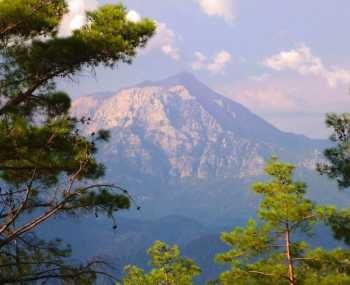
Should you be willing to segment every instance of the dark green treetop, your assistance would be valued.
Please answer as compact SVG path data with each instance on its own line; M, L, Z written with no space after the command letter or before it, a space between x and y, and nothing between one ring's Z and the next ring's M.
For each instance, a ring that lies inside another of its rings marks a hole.
M350 113L339 114L331 113L327 115L326 120L326 124L328 128L332 128L333 132L330 138L335 144L334 146L325 150L324 154L327 160L327 163L321 163L318 165L318 169L321 174L324 174L331 178L337 180L338 186L342 189L346 188L350 186Z
M330 137L333 146L324 151L324 155L327 161L317 165L317 169L321 175L325 175L337 182L338 186L341 190L346 190L350 185L350 113L339 114L331 113L326 116L326 126L334 131ZM337 211L328 219L327 223L332 229L334 233L334 237L345 242L349 245L350 243L350 209L344 209L341 211Z
M0 202L0 283L20 283L23 277L30 278L32 283L61 278L64 282L73 281L77 284L89 284L93 282L96 270L91 270L98 262L89 263L85 266L68 265L65 261L70 251L62 251L58 244L43 241L34 235L35 230L42 222L48 222L54 216L65 214L80 216L88 213L105 214L112 218L115 212L130 207L130 198L127 191L115 185L101 182L104 172L104 166L96 161L95 155L99 144L108 139L108 132L98 129L88 136L82 135L80 130L90 122L90 118L74 118L69 113L71 102L68 94L57 90L55 82L61 78L71 78L85 70L91 70L100 65L113 67L120 63L131 63L139 48L143 48L156 29L154 22L146 18L134 23L127 19L127 9L121 5L105 5L87 14L87 24L66 37L58 37L58 31L63 15L68 12L66 0L0 0ZM36 251L39 243L41 251Z

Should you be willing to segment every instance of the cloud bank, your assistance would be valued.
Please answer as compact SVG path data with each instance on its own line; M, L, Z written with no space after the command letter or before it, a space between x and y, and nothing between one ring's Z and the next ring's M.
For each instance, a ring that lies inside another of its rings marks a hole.
M180 61L181 57L180 49L178 47L179 36L171 29L164 23L156 22L157 27L156 28L156 33L154 37L150 41L147 45L147 47L145 50L146 53L156 50L160 50L163 54L169 57L175 61Z
M212 16L223 17L226 22L231 23L235 20L236 16L236 7L235 0L196 0L200 6L201 8L207 15Z
M127 18L128 21L136 23L140 21L141 21L141 15L137 12L133 10L130 10L127 14L126 18Z
M65 37L71 35L73 31L78 29L85 25L87 20L86 16L86 12L95 10L98 6L97 0L67 0L68 7L69 11L63 18L59 30L59 36Z
M161 52L175 61L179 61L181 57L180 55L180 51L176 44L178 36L176 35L174 31L169 28L165 23L156 22L156 33L154 37L150 41L147 45L147 47L145 51L146 53L150 52L154 50L160 50ZM133 10L130 10L127 15L127 19L132 22L137 22L142 19L141 15L137 12Z
M221 50L223 51L217 53L213 58L212 60L208 60L207 58L203 53L199 51L195 52L195 60L192 64L192 69L196 71L201 70L206 70L211 72L212 73L218 73L223 72L226 66L231 60L232 57L230 53L224 50Z
M245 86L240 89L236 90L230 97L236 101L249 108L250 110L261 113L272 113L276 112L280 113L285 112L295 112L300 111L300 107L301 103L298 99L293 96L293 92L288 91L288 89L281 87L276 84L275 86L267 84L258 84L254 85L252 84L249 86Z
M265 66L277 71L292 71L297 73L301 75L310 75L322 78L327 81L330 87L334 88L341 84L346 84L350 83L350 70L336 67L330 67L325 65L320 58L314 55L309 47L303 45L299 48L281 52L265 59L263 63Z

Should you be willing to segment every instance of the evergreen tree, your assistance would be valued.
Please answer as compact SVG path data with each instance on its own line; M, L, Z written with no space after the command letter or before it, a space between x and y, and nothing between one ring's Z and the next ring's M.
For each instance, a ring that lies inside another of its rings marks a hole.
M327 163L318 164L318 169L321 174L324 174L331 178L336 180L340 188L344 189L350 187L350 114L346 113L338 115L334 113L329 113L331 114L327 114L326 121L326 126L334 131L330 137L330 140L335 143L335 146L325 150L324 154L327 160Z
M236 228L231 232L222 234L222 240L232 247L228 252L216 256L219 262L232 264L231 270L220 274L219 283L223 285L240 284L282 284L350 284L350 266L348 259L350 255L348 251L340 249L329 252L319 249L311 250L305 241L298 239L296 235L302 233L311 234L315 224L324 221L336 211L333 207L317 206L305 197L305 191L306 187L304 183L293 181L294 166L283 163L274 158L266 166L265 171L272 178L267 182L253 184L253 190L262 197L258 210L259 223L252 219L247 224L245 228Z
M325 150L324 155L328 162L318 164L317 169L321 175L326 175L337 182L339 188L343 190L350 187L350 113L339 114L331 113L326 116L326 126L334 131L333 132L329 139L335 144L334 146ZM343 209L345 210L335 212L328 220L327 223L332 229L334 233L334 237L339 240L341 240L350 245L350 209Z
M151 259L150 264L153 268L150 272L147 273L143 270L135 266L129 266L125 268L126 276L123 281L122 285L192 285L194 277L200 274L200 269L192 260L185 258L180 255L180 249L176 246L169 246L161 241L157 241L149 248L148 253Z
M41 281L55 279L83 284L89 284L94 281L97 271L96 266L101 265L99 261L89 262L84 265L74 265L66 261L71 251L57 241L44 241L35 235L35 228L52 217L64 214L79 216L90 213L105 214L113 219L113 213L130 207L130 198L126 190L120 188L116 185L97 182L104 174L104 167L95 160L98 144L108 139L108 132L101 130L86 137L81 134L80 129L85 124L89 124L90 118L72 118L69 113L71 100L68 95L56 89L55 82L56 78L70 78L85 69L93 69L100 65L112 67L119 63L131 63L138 49L144 47L148 40L154 34L155 26L151 20L144 19L136 23L128 20L126 7L119 5L105 5L95 11L87 13L87 24L66 37L57 37L59 25L63 16L67 11L67 3L63 0L0 0L0 184L0 284L9 284Z

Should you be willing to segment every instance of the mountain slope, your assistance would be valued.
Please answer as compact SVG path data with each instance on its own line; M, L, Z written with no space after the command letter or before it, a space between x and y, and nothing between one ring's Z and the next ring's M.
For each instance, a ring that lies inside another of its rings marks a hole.
M259 175L266 160L274 154L305 167L312 167L316 159L319 159L324 142L280 131L239 104L224 97L211 90L190 74L182 73L158 82L146 82L134 87L122 90L108 97L89 96L80 98L74 102L72 112L79 116L86 115L92 117L92 122L87 131L92 132L100 128L109 129L112 135L112 141L102 149L101 155L118 176L140 177L146 175L164 182L187 178L194 179L224 179L253 177Z

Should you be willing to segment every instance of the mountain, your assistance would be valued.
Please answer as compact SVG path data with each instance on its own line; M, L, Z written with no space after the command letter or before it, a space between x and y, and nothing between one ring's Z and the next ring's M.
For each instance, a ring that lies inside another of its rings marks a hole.
M100 129L109 129L112 139L106 144L99 146L99 158L107 167L107 180L127 188L141 207L141 211L130 211L126 214L117 215L118 231L114 233L109 222L99 218L96 223L88 219L80 224L70 224L66 220L57 222L54 231L51 227L45 231L55 237L59 233L78 250L78 256L104 255L108 257L120 269L127 264L136 264L147 268L146 248L158 239L180 245L185 255L192 258L201 265L203 272L197 284L204 284L204 280L214 279L222 269L212 261L215 254L225 250L225 246L219 239L220 232L243 224L255 214L258 199L249 189L251 183L267 178L262 175L265 162L273 155L298 165L297 178L307 182L309 187L308 194L310 198L322 203L333 203L346 206L350 201L348 195L334 190L336 186L313 171L315 163L322 159L322 152L328 143L321 140L313 140L303 136L282 132L241 105L213 91L188 73L182 73L161 81L144 83L115 92L83 96L73 102L72 113L78 117L86 116L91 118L91 122L84 131L90 133ZM323 237L327 234L320 234L323 244L334 244ZM75 232L81 233L81 237L77 240ZM91 244L90 240L103 241Z
M244 178L260 175L265 162L274 154L305 167L311 168L320 155L325 142L309 139L304 136L287 133L280 131L239 104L213 91L199 81L192 74L182 73L159 82L146 82L131 88L124 89L110 96L84 96L73 102L72 113L78 116L89 116L93 121L86 131L93 132L101 128L111 130L112 140L107 146L103 147L101 157L110 162L110 166L119 176L138 177L146 175L164 182L188 178L206 180L211 179Z
M241 105L213 91L189 73L181 73L157 82L147 82L115 92L83 96L74 101L72 105L72 114L78 117L87 116L91 118L91 122L84 131L90 133L100 129L109 129L112 139L106 144L99 146L99 159L107 165L107 179L114 183L118 183L127 188L133 193L143 208L143 216L155 218L180 213L201 220L215 222L219 219L229 216L238 221L250 214L256 205L256 197L248 190L251 183L262 177L264 164L274 154L282 159L296 164L302 176L312 186L317 184L311 197L318 199L331 196L324 193L330 188L329 183L320 183L319 175L311 174L317 161L322 158L322 152L326 145L326 141L309 139L305 136L282 132ZM222 209L217 209L216 204L222 205ZM343 200L332 196L333 200ZM240 205L232 204L232 200Z

